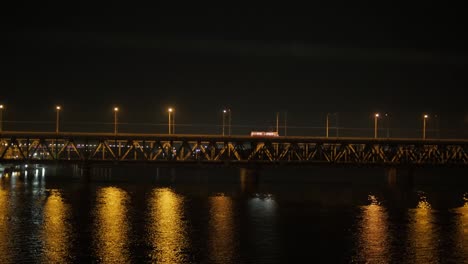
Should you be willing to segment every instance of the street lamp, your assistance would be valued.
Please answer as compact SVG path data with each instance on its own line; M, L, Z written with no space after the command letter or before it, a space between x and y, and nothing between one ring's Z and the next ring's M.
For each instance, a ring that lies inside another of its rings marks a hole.
M378 136L378 119L380 115L378 114L380 113L376 113L374 116L374 138L377 138Z
M0 103L0 134L3 130L3 113L4 105L1 105Z
M227 113L228 120L227 118L228 134L230 137L231 133L231 109L229 108L227 108L223 110L223 137L225 134L225 122L226 124L225 117Z
M168 134L169 134L173 133L172 124L173 121L171 121L171 118L174 112L174 109L172 108L168 108Z
M56 133L60 132L59 131L59 115L61 108L61 106L56 106Z
M390 117L388 113L385 113L385 119L386 133L386 137L389 138L390 136L389 130L390 126Z
M117 128L117 114L119 110L119 108L118 107L114 107L113 111L114 109L114 134L116 135L118 131Z
M426 139L426 120L430 117L426 114L424 114L423 119L423 139Z
M330 119L330 115L332 115L336 117L336 135L338 138L338 113L334 112L336 113L327 113L326 116L326 138L330 137L329 136Z
M222 136L225 136L225 116L227 112L227 110L225 109L223 110L222 121Z

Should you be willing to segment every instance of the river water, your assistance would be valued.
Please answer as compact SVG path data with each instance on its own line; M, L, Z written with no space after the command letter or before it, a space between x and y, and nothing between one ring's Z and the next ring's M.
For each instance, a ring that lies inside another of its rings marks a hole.
M447 183L443 181L407 186L392 186L384 182L368 184L339 180L335 182L263 182L248 184L199 182L195 183L159 182L86 182L49 180L46 175L17 173L0 177L0 263L468 263L468 185L454 181Z

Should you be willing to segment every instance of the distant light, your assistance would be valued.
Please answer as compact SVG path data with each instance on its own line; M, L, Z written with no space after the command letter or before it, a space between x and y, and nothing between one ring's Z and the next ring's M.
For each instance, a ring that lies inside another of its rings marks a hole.
M377 114L376 112L375 117L379 117L380 116L378 112Z
M61 106L56 106L56 110L61 110Z
M173 108L168 108L168 112L173 112L174 111Z
M227 113L227 110L223 110L223 113Z
M424 116L425 120L426 119L429 117L426 113Z
M114 107L114 111L116 112L120 110L119 109L118 107Z
M3 109L5 107L2 105L0 105L0 109Z

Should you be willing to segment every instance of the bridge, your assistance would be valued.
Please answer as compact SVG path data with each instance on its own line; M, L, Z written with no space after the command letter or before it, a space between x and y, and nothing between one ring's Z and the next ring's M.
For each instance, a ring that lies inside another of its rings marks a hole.
M294 136L262 137L243 136L147 134L58 132L9 132L0 133L0 164L48 164L52 163L97 164L103 163L116 164L132 163L139 164L195 164L244 165L253 164L292 165L321 165L325 164L367 166L468 166L468 140L443 139L349 138L299 137Z

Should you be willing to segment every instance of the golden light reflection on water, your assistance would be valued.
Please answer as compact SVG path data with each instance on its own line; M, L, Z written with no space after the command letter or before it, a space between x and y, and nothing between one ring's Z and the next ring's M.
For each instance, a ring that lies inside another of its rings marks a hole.
M424 193L419 193L419 201L415 209L411 209L409 212L409 235L410 255L413 259L409 261L413 263L439 263L438 258L436 241L437 236L435 228L433 211Z
M210 230L209 239L211 259L214 263L233 263L233 259L235 247L234 234L233 204L232 198L225 196L216 196L210 198Z
M155 189L150 200L151 211L150 212L150 237L153 247L153 252L151 256L153 262L162 263L185 263L187 260L183 250L188 246L187 237L187 227L184 221L183 204L183 197L177 194L170 189L165 188L163 189Z
M369 195L368 198L370 205L362 207L362 219L360 223L359 230L358 262L373 263L386 263L390 262L389 256L390 254L389 243L390 245L388 226L389 225L388 214L386 210L378 201L377 197L373 195Z
M129 224L127 220L127 204L129 197L127 193L121 189L114 187L107 187L99 190L98 195L98 205L96 210L97 224L96 230L97 248L99 259L104 263L129 263L128 240L128 229Z
M65 263L68 255L70 241L68 241L71 230L69 226L66 223L66 218L68 214L69 208L63 201L60 191L56 190L51 190L49 195L46 199L44 207L44 221L43 226L42 239L44 242L44 263Z
M455 242L457 253L460 257L460 259L463 259L468 260L468 193L465 193L463 198L464 200L464 205L461 207L456 209L456 213L458 214L457 224L458 230L458 234Z
M9 202L8 196L8 192L1 187L0 188L0 263L12 263L12 259L9 253L5 254L7 252L12 252L10 248L11 247L10 242L11 235L9 221L8 217L10 214Z

